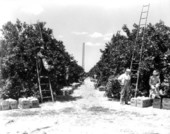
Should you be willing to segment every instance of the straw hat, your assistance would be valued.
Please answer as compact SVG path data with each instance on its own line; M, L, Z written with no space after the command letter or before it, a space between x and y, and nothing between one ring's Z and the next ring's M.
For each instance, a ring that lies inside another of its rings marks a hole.
M154 70L153 73L153 75L158 75L160 73L158 71Z

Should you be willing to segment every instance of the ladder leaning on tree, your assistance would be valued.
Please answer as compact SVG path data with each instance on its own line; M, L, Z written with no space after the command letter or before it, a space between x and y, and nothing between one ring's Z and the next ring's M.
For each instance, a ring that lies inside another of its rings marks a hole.
M51 80L49 76L49 71L51 70L48 70L48 67L52 67L51 66L47 64L47 62L45 58L42 54L41 52L37 53L36 60L36 67L38 80L38 84L41 100L42 103L45 100L49 99L54 102L54 99L53 92L51 84ZM42 70L42 66L43 64L46 71L46 72L47 73L43 74ZM42 37L41 28L39 27L41 39L42 40L43 40ZM37 61L40 60L40 62ZM38 25L39 26L39 22Z
M39 70L39 66L37 69L38 81L39 89L41 100L42 103L44 100L51 99L49 100L54 101L53 90L52 89L51 82L50 78L48 74L46 75L42 75L42 73L40 69Z
M131 62L130 68L131 70L131 85L133 89L135 86L135 97L137 97L138 88L139 82L140 70L142 57L142 53L144 44L145 30L146 29L148 16L150 4L146 5L143 5L140 17L138 29L137 28L137 33L134 46ZM141 39L141 46L139 43L139 39Z

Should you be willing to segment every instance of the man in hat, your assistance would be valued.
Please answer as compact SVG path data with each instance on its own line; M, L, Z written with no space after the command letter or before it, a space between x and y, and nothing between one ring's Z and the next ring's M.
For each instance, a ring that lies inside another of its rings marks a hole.
M127 68L125 72L126 73L124 73L118 77L118 80L121 86L120 99L120 104L125 104L123 103L128 104L129 93L130 83L130 78L131 80L130 75L131 70Z
M160 84L159 72L156 70L155 71L154 69L153 74L150 78L149 80L149 84L151 89L150 90L149 97L153 99L156 98L154 97L160 98L159 88Z

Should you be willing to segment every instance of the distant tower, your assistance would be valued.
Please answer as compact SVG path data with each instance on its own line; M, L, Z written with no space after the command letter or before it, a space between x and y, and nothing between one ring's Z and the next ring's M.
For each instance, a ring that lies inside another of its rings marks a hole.
M82 66L85 70L85 43L83 43L82 52Z

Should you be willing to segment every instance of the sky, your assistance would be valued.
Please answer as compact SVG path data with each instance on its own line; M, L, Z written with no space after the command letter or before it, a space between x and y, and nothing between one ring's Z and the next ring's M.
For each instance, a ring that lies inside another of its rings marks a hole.
M131 30L134 23L139 23L139 19L143 4L144 5L150 4L150 7L148 19L148 23L155 24L161 20L165 22L165 25L170 26L170 0L0 0L0 28L8 21L16 22L16 18L23 22L23 21L29 24L37 23L35 22L40 21L47 22L46 27L53 28L54 36L57 40L61 40L65 46L67 51L72 55L73 55L78 64L82 66L82 46L85 42L85 72L89 71L99 60L101 55L100 49L104 49L106 44L111 40L112 35L119 31L123 34L122 27L125 23Z

